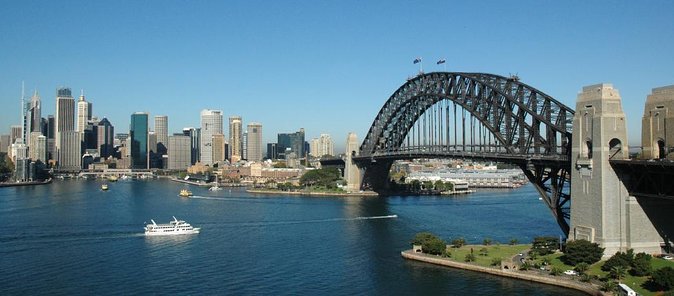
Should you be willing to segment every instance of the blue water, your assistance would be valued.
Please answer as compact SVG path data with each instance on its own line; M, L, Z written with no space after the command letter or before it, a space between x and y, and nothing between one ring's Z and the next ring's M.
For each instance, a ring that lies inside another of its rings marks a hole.
M203 188L192 187L195 198L181 198L176 195L185 185L163 180L111 182L109 191L100 191L101 181L56 181L51 185L28 187L0 188L0 295L60 294L89 295L133 294L158 294L313 295L429 295L433 294L474 295L583 295L574 291L405 260L400 257L400 251L409 248L409 242L416 232L431 231L447 240L463 235L469 242L480 243L485 236L504 243L515 237L523 243L538 235L559 235L558 226L532 187L509 190L485 190L474 194L454 197L410 197L366 198L298 197L251 195L240 189L210 192ZM143 237L143 225L151 220L167 223L173 215L203 229L199 235L172 237ZM397 218L384 217L397 214Z

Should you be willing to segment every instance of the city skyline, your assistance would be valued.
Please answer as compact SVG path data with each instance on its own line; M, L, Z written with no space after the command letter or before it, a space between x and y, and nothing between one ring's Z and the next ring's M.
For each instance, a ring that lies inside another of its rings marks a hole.
M240 115L247 122L260 122L265 126L264 143L273 142L275 135L305 128L308 140L324 133L334 135L336 150L342 151L347 132L354 132L362 139L380 108L392 93L420 68L411 61L420 56L425 72L440 71L485 72L503 75L517 74L524 81L571 107L583 86L603 82L612 83L624 98L630 144L639 144L644 99L654 88L674 84L674 60L661 58L674 50L674 27L667 12L674 9L674 3L662 1L643 5L636 3L550 3L524 2L517 4L496 2L492 4L427 2L414 4L414 14L409 3L307 3L303 5L232 3L227 5L214 2L193 3L167 2L117 4L77 2L68 5L46 2L5 2L1 6L12 13L0 20L4 46L0 50L0 101L6 108L0 120L0 134L9 134L11 125L20 125L18 108L22 81L26 82L26 94L36 90L41 94L43 115L55 114L55 88L63 86L87 91L87 101L96 105L94 116L107 119L125 133L129 115L138 111L170 117L169 133L179 132L184 127L199 126L199 110L204 109L223 110L226 117ZM49 17L55 10L65 10L79 17L54 27ZM477 21L473 15L453 11L480 11ZM174 18L184 15L183 22L176 24ZM22 20L29 18L35 20L28 24ZM446 64L435 65L442 58Z

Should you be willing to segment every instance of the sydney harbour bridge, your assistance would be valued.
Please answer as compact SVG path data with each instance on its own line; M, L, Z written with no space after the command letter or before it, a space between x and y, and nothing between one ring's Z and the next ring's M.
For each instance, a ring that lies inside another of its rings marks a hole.
M591 222L592 218L579 218L577 223L571 223L572 175L585 183L598 185L583 185L584 199L594 191L590 186L598 187L600 202L604 207L591 213L602 217L611 211L610 191L629 191L629 196L635 195L664 198L669 204L674 192L661 177L642 177L647 176L674 176L674 166L664 167L660 158L666 158L666 153L651 157L659 160L628 160L626 129L614 127L625 124L618 93L607 83L584 88L576 109L568 107L543 92L512 77L483 73L435 72L420 75L408 80L391 95L377 114L359 149L350 149L347 141L347 155L344 160L322 160L323 165L333 165L340 161L345 161L345 177L352 188L387 193L390 183L388 175L394 161L406 159L452 158L484 160L513 164L520 168L538 192L565 234L599 241L609 248L615 243L619 249L642 243L642 239L630 239L631 232L641 231L643 225L626 225L617 232L607 227L608 221ZM627 210L614 214L618 216L632 215L636 224L641 210L635 200L621 200ZM618 175L619 183L603 177L602 168L612 166L613 175ZM666 141L660 138L649 149L661 152L668 149ZM655 226L666 244L670 230ZM354 168L349 174L349 166L358 167L358 178L353 177ZM619 123L610 129L606 123L609 119ZM648 218L653 222L658 214L647 213ZM617 243L610 236L616 232ZM674 87L671 100L674 109ZM574 138L574 127L580 131ZM582 111L584 116L573 116Z

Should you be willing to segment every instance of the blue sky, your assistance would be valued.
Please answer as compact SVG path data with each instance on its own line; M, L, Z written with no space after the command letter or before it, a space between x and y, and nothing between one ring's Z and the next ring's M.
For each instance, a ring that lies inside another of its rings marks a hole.
M308 139L329 132L341 151L347 132L354 131L362 139L380 108L393 92L419 69L411 61L418 56L424 57L425 72L443 70L434 63L439 58L447 59L447 71L484 72L504 75L515 72L524 81L572 107L582 86L603 82L613 83L620 91L627 116L630 145L639 145L643 103L652 88L674 84L674 2L668 1L329 1L0 1L0 38L0 133L8 133L10 125L18 124L21 81L25 81L27 92L38 89L43 101L43 116L54 113L55 91L58 86L69 86L78 95L81 88L93 104L94 116L109 118L119 133L127 131L131 113L144 110L152 115L168 115L170 132L177 132L187 126L198 126L200 109L222 109L226 115L241 115L246 123L254 121L262 123L265 142L275 141L277 132L291 132L305 127Z

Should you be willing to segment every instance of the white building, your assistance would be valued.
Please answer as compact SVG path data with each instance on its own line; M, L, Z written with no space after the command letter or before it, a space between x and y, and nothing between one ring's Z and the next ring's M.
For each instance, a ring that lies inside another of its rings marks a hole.
M76 130L81 133L83 133L88 124L92 117L92 107L91 103L86 101L82 90L82 92L77 103L77 123Z
M200 147L201 163L205 165L213 165L212 143L213 135L218 134L223 134L223 112L219 110L211 110L205 109L201 111L201 142Z

